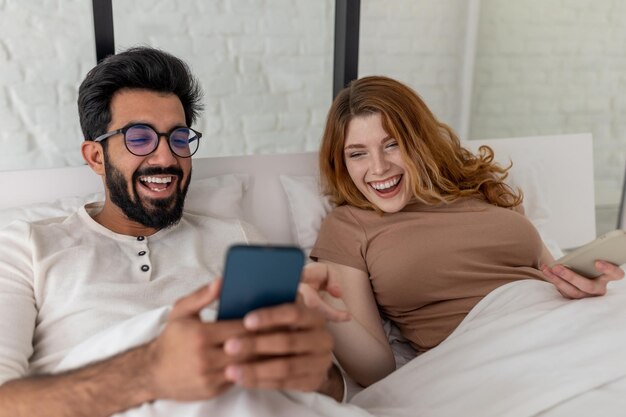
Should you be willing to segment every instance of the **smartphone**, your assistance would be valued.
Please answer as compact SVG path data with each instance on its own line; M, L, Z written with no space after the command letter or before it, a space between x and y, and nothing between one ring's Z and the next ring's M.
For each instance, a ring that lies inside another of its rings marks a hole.
M603 260L620 266L626 263L626 230L615 230L601 236L555 261L552 265L561 264L581 275L590 278L595 278L603 274L596 269L594 264L596 260Z
M245 316L248 312L259 308L272 306L295 301L301 273L305 260L304 253L300 248L293 246L259 245L234 245L229 248L226 257L223 281L217 316L217 320L239 319Z

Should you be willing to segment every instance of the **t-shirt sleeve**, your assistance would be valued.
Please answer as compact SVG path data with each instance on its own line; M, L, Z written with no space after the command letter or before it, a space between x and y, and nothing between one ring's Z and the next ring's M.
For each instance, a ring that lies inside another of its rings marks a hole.
M10 380L26 376L28 369L28 361L33 352L33 345L32 340L34 332L37 314L33 283L33 276L32 255L30 245L30 225L24 222L16 222L0 230L0 367L0 385Z
M319 234L310 256L314 260L324 260L351 267L367 272L369 271L365 260L366 242L366 237L364 229L351 212L347 206L341 206L332 211L324 220L322 223Z

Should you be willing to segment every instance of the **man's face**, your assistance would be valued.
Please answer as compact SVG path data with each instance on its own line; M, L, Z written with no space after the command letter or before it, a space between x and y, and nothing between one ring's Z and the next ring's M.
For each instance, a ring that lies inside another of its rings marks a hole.
M181 158L172 153L165 137L161 137L157 149L151 154L144 156L133 155L126 149L123 133L107 138L105 157L105 180L110 200L121 209L126 217L146 227L160 229L170 226L178 222L182 215L184 200L191 176L191 158ZM186 126L184 110L177 96L144 90L121 90L114 95L111 104L111 121L107 131L115 130L133 123L141 123L151 125L157 132L168 132L175 127Z

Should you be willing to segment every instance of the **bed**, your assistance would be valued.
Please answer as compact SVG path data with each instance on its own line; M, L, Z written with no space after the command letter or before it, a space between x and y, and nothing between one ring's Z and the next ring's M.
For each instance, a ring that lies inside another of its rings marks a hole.
M330 208L317 194L317 153L305 153L205 158L194 158L192 186L187 206L190 210L223 216L240 216L258 227L271 242L311 245L303 240L306 233L304 223L317 221L311 217L322 215ZM498 162L506 165L511 159L514 163L510 178L513 185L522 187L526 195L525 207L529 216L547 237L553 240L561 248L570 248L582 245L595 237L595 207L593 179L592 144L590 134L475 140L463 143L469 148L475 150L483 144L494 148ZM73 209L73 204L99 198L102 191L101 180L87 166L0 172L0 186L5 191L0 206L6 212L0 219L0 226L11 220L11 216L33 218L61 214ZM215 193L227 200L222 208L210 194ZM304 211L304 204L315 203L314 210Z
M577 301L564 300L547 283L523 281L499 288L482 301L451 336L438 347L414 359L391 328L389 334L400 369L385 379L363 390L351 385L350 403L338 404L323 396L311 394L232 390L218 400L187 404L159 401L119 414L126 416L197 416L232 413L260 416L288 415L365 416L451 416L458 415L503 416L622 415L626 405L626 362L622 359L626 344L626 288L618 282L606 297ZM193 179L185 209L189 211L224 217L240 217L255 225L271 242L296 244L310 251L322 218L332 207L319 193L316 153L197 158L193 163ZM484 143L495 150L497 160L503 164L513 161L510 183L524 190L526 212L555 256L595 238L592 139L588 134L469 141L464 144L474 150ZM102 199L102 182L86 166L66 168L0 172L0 185L5 192L0 207L0 227L17 218L34 219L65 215L86 202ZM70 353L57 369L68 369L115 353L154 337L166 312L162 310L145 314L84 342Z

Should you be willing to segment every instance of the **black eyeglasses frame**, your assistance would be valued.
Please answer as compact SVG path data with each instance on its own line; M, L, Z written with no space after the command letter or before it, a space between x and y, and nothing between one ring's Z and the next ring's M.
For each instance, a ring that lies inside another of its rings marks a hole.
M95 142L101 142L111 137L120 133L124 135L124 143L127 150L132 154L136 156L147 156L154 152L158 147L160 141L156 141L155 147L149 152L145 154L138 154L134 152L128 147L128 143L126 139L126 132L131 128L140 126L149 128L156 133L158 138L165 137L171 152L175 155L182 158L188 158L194 155L199 148L199 142L195 150L188 155L181 155L174 150L171 143L172 134L179 129L187 129L195 133L196 137L192 140L200 140L203 134L192 128L184 126L175 126L168 132L159 132L152 126L146 123L131 123L119 129L105 133L92 140Z

